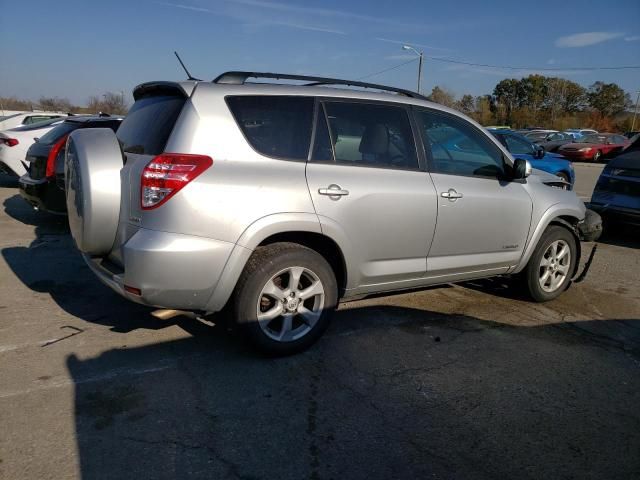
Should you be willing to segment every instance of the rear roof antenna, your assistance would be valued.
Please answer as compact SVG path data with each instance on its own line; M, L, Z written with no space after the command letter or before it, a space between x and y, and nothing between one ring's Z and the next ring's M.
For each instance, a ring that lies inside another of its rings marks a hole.
M185 65L176 51L174 51L174 53L181 65L187 75L188 79L188 80L201 81L203 80L196 78L192 76L188 70Z

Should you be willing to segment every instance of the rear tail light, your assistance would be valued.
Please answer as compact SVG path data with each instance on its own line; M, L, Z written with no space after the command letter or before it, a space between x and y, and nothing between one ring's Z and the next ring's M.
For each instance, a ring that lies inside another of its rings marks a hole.
M17 139L11 138L1 138L0 141L2 143L10 147L11 147L15 146L19 144L19 142Z
M146 210L156 208L163 204L185 186L213 164L213 160L209 156L186 154L166 153L155 157L147 164L142 173L141 182L141 207Z
M56 162L58 155L63 153L63 149L66 143L67 135L65 135L55 143L51 149L47 158L46 169L45 174L47 178L52 178L55 176Z

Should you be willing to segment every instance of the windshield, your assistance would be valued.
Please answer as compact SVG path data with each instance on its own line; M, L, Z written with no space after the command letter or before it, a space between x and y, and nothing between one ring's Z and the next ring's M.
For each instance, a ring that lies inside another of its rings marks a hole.
M583 143L587 143L598 144L605 143L607 139L607 137L602 135L588 135L581 139L582 144Z

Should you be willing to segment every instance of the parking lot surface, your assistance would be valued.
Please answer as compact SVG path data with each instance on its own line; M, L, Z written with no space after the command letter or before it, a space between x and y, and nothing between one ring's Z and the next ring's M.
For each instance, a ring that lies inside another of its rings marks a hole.
M307 353L283 359L266 359L255 354L222 326L181 316L168 319L155 318L150 309L127 302L100 284L84 265L69 236L65 218L35 212L17 195L16 182L0 176L0 475L1 479L63 478L364 479L414 478L489 479L590 478L627 479L640 477L640 242L637 231L610 233L601 241L588 277L555 301L536 305L523 298L502 278L369 299L342 305L326 335ZM577 166L578 194L587 200L601 166Z

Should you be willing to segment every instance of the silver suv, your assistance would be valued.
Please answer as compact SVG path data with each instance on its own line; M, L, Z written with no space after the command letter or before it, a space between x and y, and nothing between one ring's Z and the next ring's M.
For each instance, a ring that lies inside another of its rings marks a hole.
M110 129L81 129L69 135L66 157L66 197L72 234L89 267L108 286L130 300L152 306L209 314L225 310L259 348L271 354L288 354L307 348L321 336L338 301L379 293L493 276L520 274L533 300L546 302L564 292L575 275L580 254L579 226L585 217L585 205L554 176L532 169L526 161L513 159L505 148L478 124L458 112L430 102L413 92L377 85L332 79L231 71L210 82L149 82L134 88L135 103L115 135ZM258 77L312 82L302 85L246 82Z

